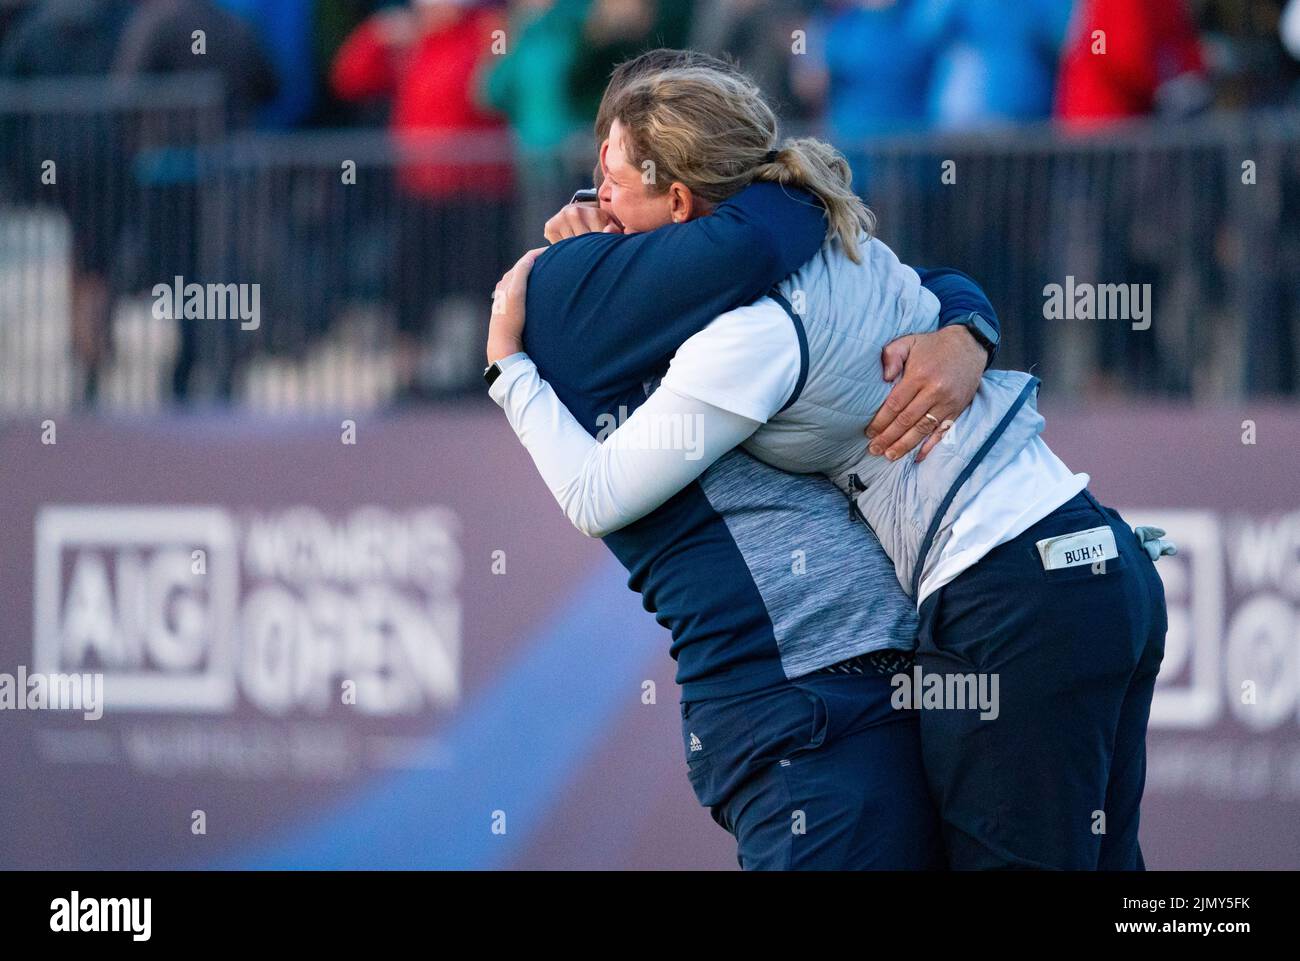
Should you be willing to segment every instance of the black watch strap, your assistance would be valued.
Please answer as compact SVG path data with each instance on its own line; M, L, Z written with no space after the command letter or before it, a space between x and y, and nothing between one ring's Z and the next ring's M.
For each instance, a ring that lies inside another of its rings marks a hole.
M489 389L505 370L518 360L527 357L521 352L501 358L486 367L483 373L484 379Z
M997 349L998 338L996 326L990 325L981 313L972 311L957 322L970 331L973 337L983 345L991 356Z
M966 327L972 335L985 349L989 356L990 365L997 352L1000 338L998 330L987 319L977 312L971 312L963 318L953 323Z

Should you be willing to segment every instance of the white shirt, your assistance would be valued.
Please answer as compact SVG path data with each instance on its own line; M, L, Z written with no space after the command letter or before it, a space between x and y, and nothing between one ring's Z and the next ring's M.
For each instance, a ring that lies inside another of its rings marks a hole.
M777 414L788 403L799 381L802 365L800 344L792 318L774 300L765 297L751 304L725 313L685 342L674 356L660 386L762 424Z
M722 315L679 347L658 389L602 442L592 437L572 416L524 353L501 360L502 372L490 390L571 523L588 536L602 537L647 515L701 475L718 458L747 439L787 404L802 372L799 340L790 317L772 300L765 298ZM921 584L916 604L968 568L999 544L1009 541L1082 490L1090 480L1086 474L1072 474L1039 437L996 475L957 519L930 575Z
M1011 461L991 478L954 521L950 535L929 574L921 582L916 600L918 607L927 596L954 579L994 548L1009 541L1068 501L1086 487L1090 479L1088 474L1073 474L1040 437L1036 437Z
M577 422L523 353L500 360L502 372L488 392L501 407L569 521L586 535L600 538L650 513L698 477L721 456L744 441L787 403L797 384L801 368L799 341L790 319L779 305L767 298L725 314L680 345L658 389L620 425L599 443Z

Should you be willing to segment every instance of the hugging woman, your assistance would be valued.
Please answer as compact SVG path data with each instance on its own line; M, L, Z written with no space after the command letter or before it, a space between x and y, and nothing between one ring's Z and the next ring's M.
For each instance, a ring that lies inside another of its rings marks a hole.
M851 190L848 166L833 147L810 138L777 143L774 116L755 86L732 68L686 63L626 75L608 97L609 136L602 138L600 202L615 230L570 237L523 259L500 284L487 344L491 389L567 516L587 534L601 536L630 571L630 584L671 632L682 692L684 747L696 796L736 838L743 867L1137 868L1143 865L1136 835L1145 761L1145 728L1165 631L1164 595L1147 544L1087 491L1088 476L1070 472L1042 441L1036 378L1015 371L981 371L998 335L995 314L975 284L953 271L917 272L872 236L873 217ZM980 357L969 405L958 411L903 409L908 423L929 436L923 460L869 450L862 432L890 393L881 354L901 338L958 337ZM898 706L890 680L914 655L921 673L957 680L996 678L995 710ZM703 449L673 450L641 442L663 424L697 423ZM602 414L634 412L599 443Z

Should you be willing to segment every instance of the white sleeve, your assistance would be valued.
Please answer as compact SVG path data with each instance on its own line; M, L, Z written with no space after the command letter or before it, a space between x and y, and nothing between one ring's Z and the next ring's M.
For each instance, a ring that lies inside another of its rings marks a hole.
M795 322L776 301L766 298L721 315L682 344L674 356L661 385L681 394L764 424L786 405L798 384L805 360Z
M647 515L701 475L718 458L748 438L760 426L758 422L661 387L600 443L581 427L527 357L513 354L488 392L504 410L511 425L571 523L588 536L601 537Z

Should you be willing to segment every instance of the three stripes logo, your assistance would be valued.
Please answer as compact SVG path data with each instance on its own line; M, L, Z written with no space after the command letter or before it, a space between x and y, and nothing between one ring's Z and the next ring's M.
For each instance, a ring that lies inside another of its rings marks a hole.
M691 732L689 738L689 750L691 754L702 750L703 746L701 741L697 735L693 732Z

